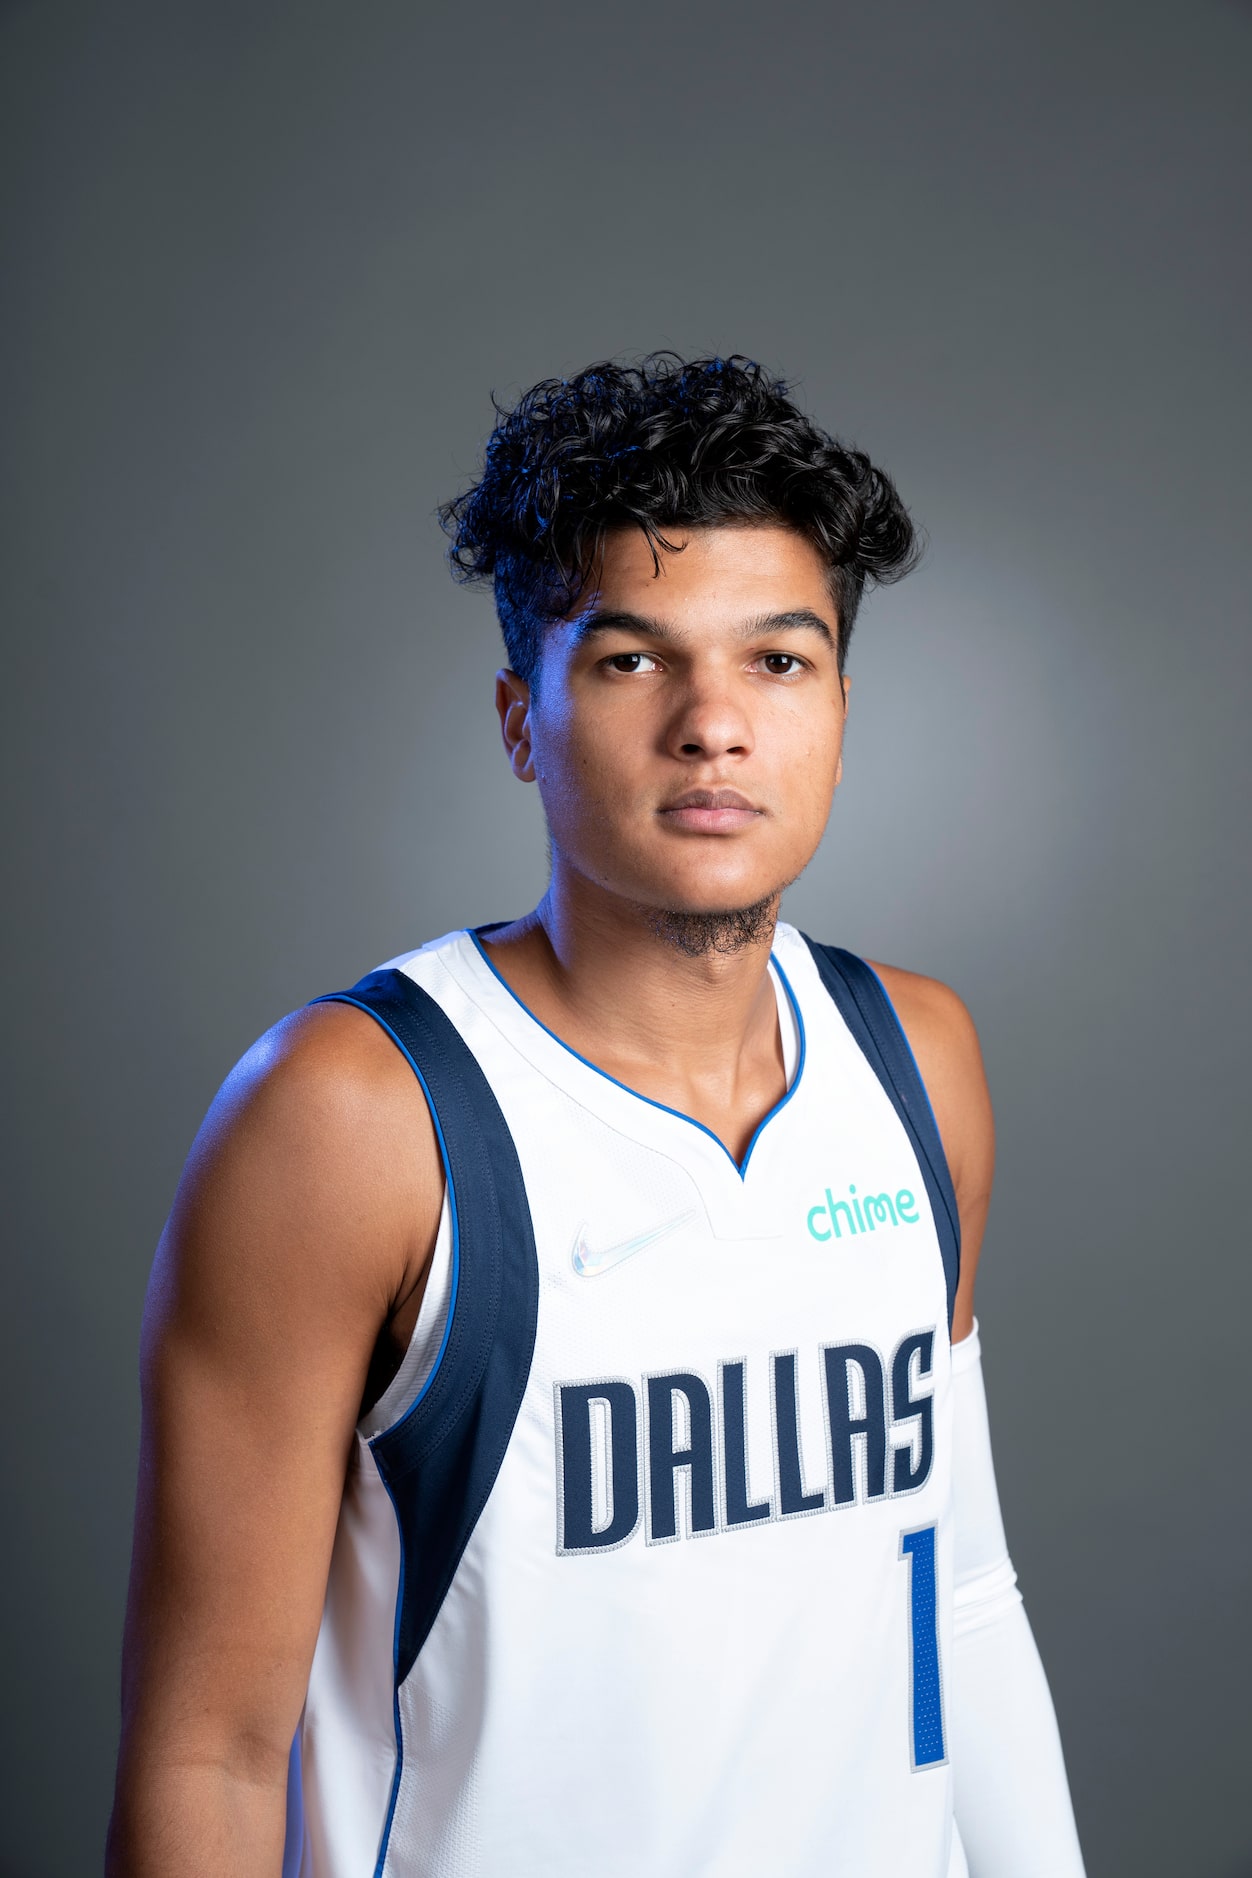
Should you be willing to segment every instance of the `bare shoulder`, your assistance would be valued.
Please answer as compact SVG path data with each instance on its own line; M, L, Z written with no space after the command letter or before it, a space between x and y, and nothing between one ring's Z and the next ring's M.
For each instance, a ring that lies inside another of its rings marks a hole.
M959 1079L982 1070L981 1052L974 1022L964 1002L952 988L937 979L894 966L871 961L889 996L930 1090L928 1067L939 1077Z
M956 992L940 980L873 961L873 967L887 991L912 1050L932 1104L957 1198L962 1230L962 1269L953 1334L958 1338L967 1334L972 1324L974 1280L993 1183L995 1151L994 1120L978 1034L968 1008Z
M218 1147L229 1136L242 1143L261 1135L272 1152L351 1158L372 1140L394 1144L403 1135L412 1153L414 1142L430 1146L438 1162L433 1126L421 1088L404 1059L377 1023L361 1010L345 1004L325 1003L308 1006L284 1018L258 1040L228 1075L211 1108L192 1154Z
M182 1302L208 1312L249 1292L291 1294L291 1311L300 1316L296 1292L328 1309L348 1299L383 1322L406 1291L419 1281L434 1240L442 1197L442 1169L431 1117L419 1084L399 1052L372 1018L348 1005L313 1005L284 1019L262 1037L231 1071L211 1106L190 1154L154 1271L154 1303L160 1309L165 1284L176 1279Z

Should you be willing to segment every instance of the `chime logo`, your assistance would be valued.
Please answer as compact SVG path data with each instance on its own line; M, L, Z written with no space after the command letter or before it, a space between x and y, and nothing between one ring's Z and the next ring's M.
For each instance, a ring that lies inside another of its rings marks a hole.
M808 1232L814 1239L822 1242L874 1232L881 1228L918 1225L920 1217L915 1196L911 1190L902 1188L893 1193L859 1194L855 1183L849 1183L846 1198L836 1198L831 1189L826 1188L824 1201L810 1207L807 1216Z

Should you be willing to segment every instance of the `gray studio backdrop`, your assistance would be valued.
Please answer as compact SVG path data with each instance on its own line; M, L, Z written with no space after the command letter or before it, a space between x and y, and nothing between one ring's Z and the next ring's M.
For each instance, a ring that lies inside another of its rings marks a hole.
M65 1878L97 1870L110 1789L138 1418L135 1347L146 1272L185 1150L217 1083L249 1041L283 1011L447 927L521 912L542 890L545 852L535 795L507 777L489 701L499 653L488 603L449 584L432 509L473 472L491 392L651 346L748 351L795 376L805 405L889 466L931 540L922 571L867 606L855 635L848 771L825 846L787 908L812 933L952 981L980 1022L999 1118L1002 1156L979 1303L1009 1540L1052 1679L1092 1878L1244 1878L1250 1873L1248 1615L1245 882L1241 877L1247 734L1249 10L1213 0L954 1L504 5L8 4L0 10L6 330L3 352L5 764L11 768L4 1016L14 1070L4 1173L4 1727L0 1873Z

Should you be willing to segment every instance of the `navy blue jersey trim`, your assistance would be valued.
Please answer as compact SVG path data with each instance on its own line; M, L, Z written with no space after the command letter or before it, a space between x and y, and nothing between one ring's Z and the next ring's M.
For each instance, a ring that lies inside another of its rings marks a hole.
M532 1224L518 1155L503 1114L473 1054L439 1004L401 971L387 969L369 974L350 990L322 1000L350 1003L369 1013L390 1035L422 1083L437 1128L455 1220L455 1292L441 1358L424 1391L406 1414L369 1444L397 1516L401 1545L401 1579L395 1634L396 1690L409 1674L434 1621L498 1475L524 1396L535 1345L539 1284Z
M865 961L841 948L822 945L804 935L823 983L892 1102L913 1147L924 1180L939 1239L946 1283L948 1324L951 1331L960 1268L960 1234L959 1213L947 1161L931 1105L910 1046L882 982Z

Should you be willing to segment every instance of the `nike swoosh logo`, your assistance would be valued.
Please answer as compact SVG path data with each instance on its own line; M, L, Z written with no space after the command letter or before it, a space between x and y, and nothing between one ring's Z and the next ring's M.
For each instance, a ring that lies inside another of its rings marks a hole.
M593 1249L586 1244L586 1227L581 1227L576 1235L571 1254L571 1262L576 1273L585 1277L599 1276L646 1248L698 1218L697 1212L689 1210L669 1221L610 1247Z

